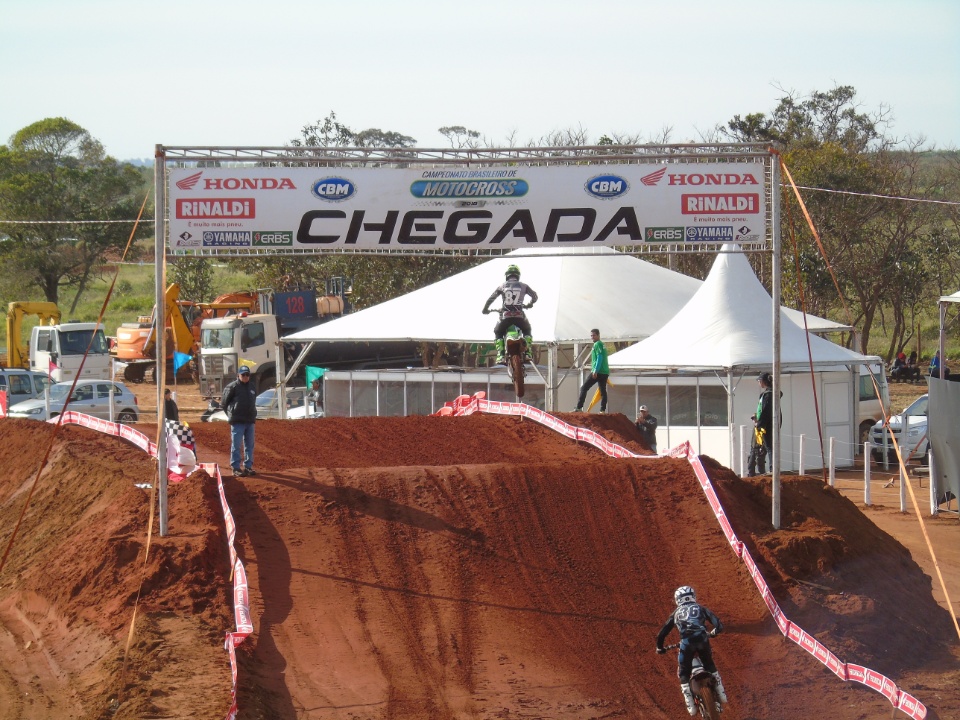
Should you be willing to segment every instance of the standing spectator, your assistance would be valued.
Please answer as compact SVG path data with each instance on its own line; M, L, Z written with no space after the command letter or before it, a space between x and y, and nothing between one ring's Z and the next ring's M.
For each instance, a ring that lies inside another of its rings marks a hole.
M601 405L600 412L605 414L607 406L607 380L609 376L609 370L607 352L605 346L600 340L599 329L591 329L591 338L593 344L591 355L591 372L581 387L578 401L575 411L582 412L587 392L594 384L598 385L601 396Z
M657 445L656 430L658 422L656 417L650 414L647 405L640 405L635 425L637 429L650 449L657 455Z
M235 476L253 476L257 474L253 468L254 450L254 428L257 415L256 404L256 387L251 383L249 367L241 366L238 372L238 379L228 385L225 389L221 404L227 416L231 429L231 466ZM246 457L244 464L244 452Z
M164 413L165 419L179 422L179 413L177 404L173 397L171 390L167 388L164 393Z
M311 389L307 396L309 406L307 409L307 416L314 414L323 414L321 382L319 378L315 378L311 383Z
M751 449L748 456L747 471L747 476L752 477L765 474L766 449L762 443L758 429L756 415L752 415L751 420L753 421L754 431L751 437Z
M772 453L772 419L773 415L772 398L772 377L770 373L762 372L757 378L761 391L756 412L757 438L759 442L763 447L766 457L770 459L770 468L774 468L774 461Z

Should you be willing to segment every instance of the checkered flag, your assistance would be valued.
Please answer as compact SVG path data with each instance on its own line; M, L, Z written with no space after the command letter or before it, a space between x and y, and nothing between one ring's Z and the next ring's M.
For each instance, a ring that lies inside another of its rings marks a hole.
M167 457L168 479L174 482L179 482L186 478L195 468L197 464L196 453L196 443L192 430L188 424L168 419L165 420L167 443Z
M175 437L181 447L185 447L196 452L196 445L194 435L189 424L173 420L166 419L165 423L167 430L168 436L171 435Z

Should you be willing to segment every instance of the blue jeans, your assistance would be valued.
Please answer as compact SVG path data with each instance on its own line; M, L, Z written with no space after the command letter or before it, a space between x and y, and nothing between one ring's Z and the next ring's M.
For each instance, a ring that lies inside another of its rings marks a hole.
M230 425L231 431L231 467L237 469L243 467L243 455L241 451L241 445L246 455L246 462L245 466L247 469L252 468L253 464L254 450L254 429L255 423L236 423Z

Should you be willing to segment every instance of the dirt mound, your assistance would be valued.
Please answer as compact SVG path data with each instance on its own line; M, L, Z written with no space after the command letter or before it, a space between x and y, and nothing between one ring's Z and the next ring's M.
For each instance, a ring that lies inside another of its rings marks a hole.
M258 422L256 464L261 476L225 482L238 527L237 546L248 573L255 633L239 648L240 718L668 718L683 713L673 656L653 653L655 634L671 610L674 587L691 583L728 628L713 644L731 699L726 718L879 717L892 713L885 698L858 685L844 684L778 633L751 580L726 543L686 462L667 458L615 460L526 420L476 415L468 418L361 418ZM0 618L6 629L0 689L0 717L223 717L229 704L229 675L221 638L230 625L229 570L214 484L197 476L170 489L170 536L157 538L144 565L143 542L149 515L149 492L133 486L150 480L152 466L141 452L119 441L72 427L61 432L0 580ZM930 583L899 544L875 528L854 505L810 478L784 480L784 529L770 531L768 489L762 482L744 481L706 461L737 532L750 547L788 615L824 641L841 659L874 667L900 682L905 674L920 687L903 685L944 718L960 714L957 678L936 668L954 667L947 614L931 598ZM52 429L32 422L0 422L0 537L5 547ZM632 423L623 416L564 415L638 452L646 452ZM202 459L228 465L229 427L215 423L194 425ZM126 633L141 578L143 582L137 630L125 673L120 672Z

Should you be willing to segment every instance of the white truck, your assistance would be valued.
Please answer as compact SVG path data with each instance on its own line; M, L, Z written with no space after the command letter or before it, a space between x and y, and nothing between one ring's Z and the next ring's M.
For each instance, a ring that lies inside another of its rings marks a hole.
M258 307L264 312L251 314L244 312L223 317L203 319L201 326L199 376L201 396L207 399L221 396L225 386L234 380L241 365L249 366L258 394L277 384L276 363L280 337L342 315L350 309L346 296L351 292L349 284L339 277L328 281L327 295L318 297L316 290L300 290L285 292L260 292Z
M108 344L102 326L92 322L69 322L50 326L37 326L32 329L29 347L30 370L47 374L54 383L73 380L79 373L80 379L111 379L111 357ZM89 346L89 351L81 372L80 365Z

